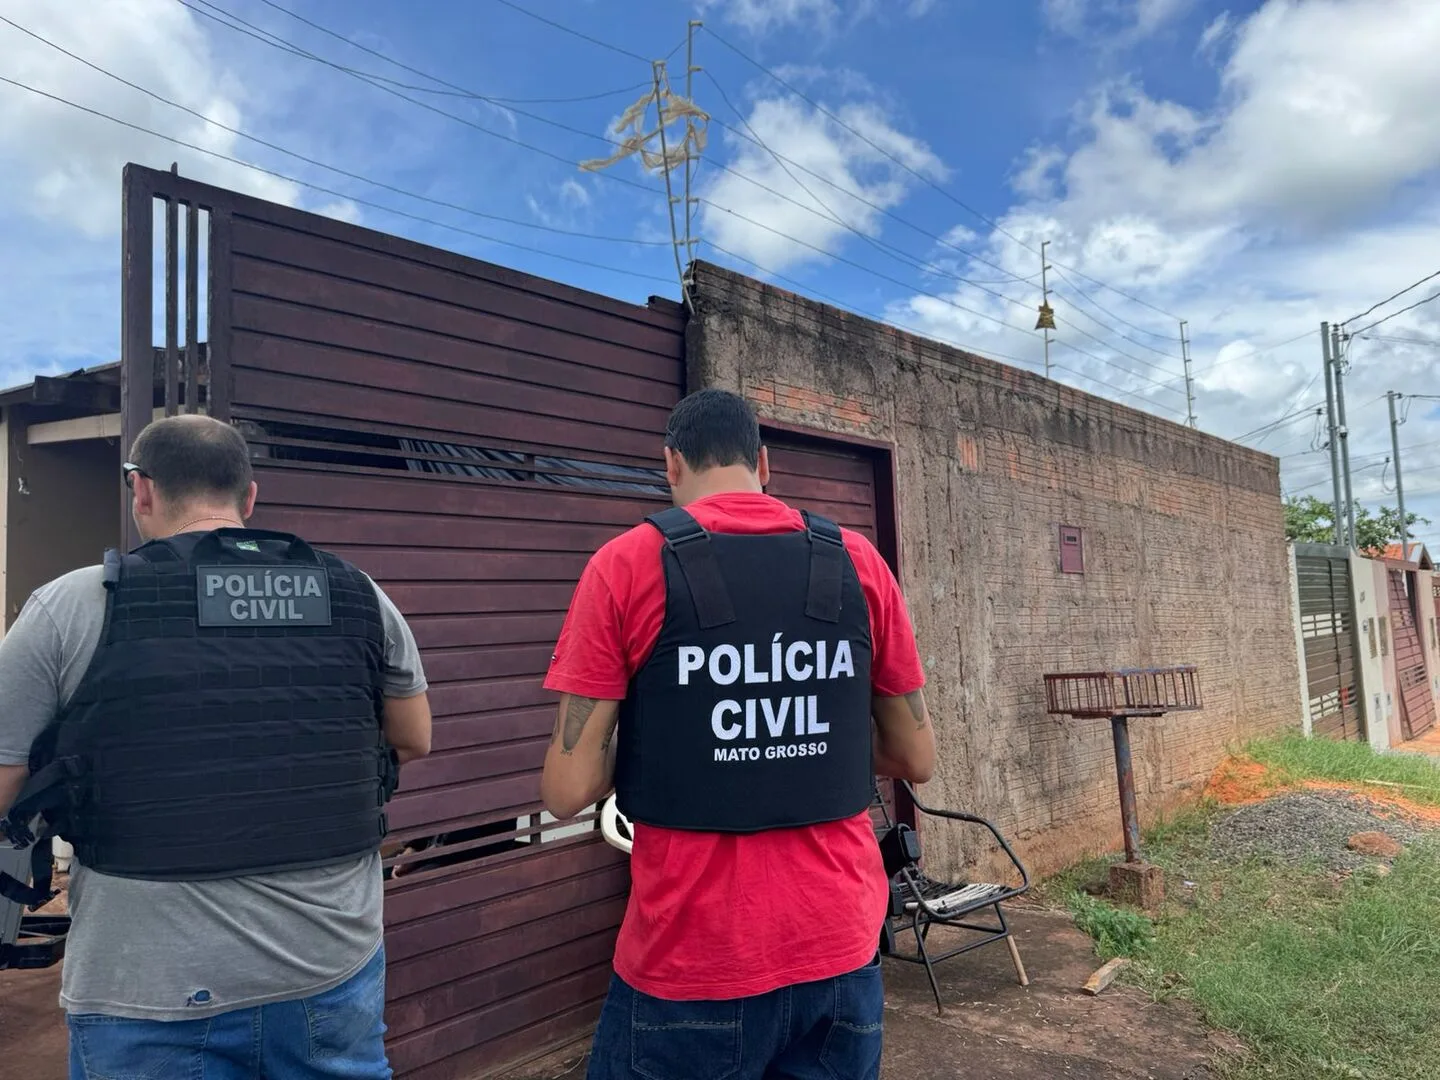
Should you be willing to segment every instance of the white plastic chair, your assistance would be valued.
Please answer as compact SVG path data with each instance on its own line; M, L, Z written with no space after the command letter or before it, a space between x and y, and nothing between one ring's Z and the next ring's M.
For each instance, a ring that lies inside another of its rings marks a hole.
M615 794L612 793L603 804L600 816L600 828L605 841L628 856L631 852L633 839L633 830L629 822L618 810Z

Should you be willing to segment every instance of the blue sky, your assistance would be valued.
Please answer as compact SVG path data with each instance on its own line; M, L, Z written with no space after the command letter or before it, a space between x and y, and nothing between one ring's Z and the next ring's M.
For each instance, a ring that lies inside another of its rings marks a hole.
M1040 241L1051 241L1058 379L1176 420L1185 416L1176 317L1189 320L1201 428L1234 439L1283 417L1284 424L1244 440L1282 456L1286 490L1326 494L1325 455L1313 450L1320 319L1345 319L1440 267L1440 5L1430 0L1006 0L516 0L516 5L622 50L608 49L546 24L499 0L210 0L109 0L104 6L0 0L0 15L101 67L234 129L413 195L397 194L292 158L138 93L0 22L0 75L334 192L330 194L214 160L0 83L0 384L110 360L118 353L119 169L128 159L185 173L631 300L678 293L660 180L629 159L595 174L575 164L608 153L607 130L651 78L645 59L669 55L698 17L696 103L714 117L697 178L700 255L1026 367L1044 364L1034 325ZM1397 316L1351 343L1350 410L1358 495L1372 507L1390 499L1385 390L1440 394L1440 301ZM1409 503L1436 523L1420 534L1440 549L1440 413L1415 401L1404 435ZM324 60L419 88L387 93L342 71L261 42L265 33ZM1438 278L1351 329L1436 292ZM769 79L725 43L782 75L808 102ZM670 60L674 88L683 89L683 49ZM435 220L429 225L367 203Z

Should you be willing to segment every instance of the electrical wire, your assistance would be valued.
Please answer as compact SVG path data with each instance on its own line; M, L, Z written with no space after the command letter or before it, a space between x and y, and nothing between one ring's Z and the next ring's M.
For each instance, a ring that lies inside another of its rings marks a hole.
M551 258L616 274L671 285L674 279L625 269L576 258L528 245L503 239L404 211L331 189L147 128L4 76L0 75L1 82L107 121L204 155L323 194L420 223L480 239L491 243L539 254Z
M1292 422L1297 418L1308 414L1318 404L1311 404L1286 414L1275 420L1242 435L1235 437L1233 441L1240 442L1257 436L1281 426Z
M649 65L651 60L632 51L599 39L529 10L509 0L495 0L493 1L530 18L595 45ZM270 0L262 1L275 6Z
M1358 331L1353 336L1358 336L1401 315L1440 298L1440 290L1429 296L1394 312L1375 321Z
M788 159L777 153L761 139L718 82L707 72L707 76L726 105L734 112L749 134L749 140L770 155L785 174L807 195L826 212L822 215L757 180L728 166L716 164L721 170L748 182L780 198L785 199L859 237L871 246L924 273L933 273L979 289L980 291L1028 311L1033 310L1031 305L986 287L978 282L946 271L932 263L925 263L901 249L869 236L842 219L837 212L797 176L787 165ZM867 273L874 273L905 288L914 287L879 274L860 264L825 251L821 248L798 239L707 199L701 199L705 204L720 212L732 214L750 224L824 255L835 258ZM1112 344L1077 326L1072 326L1073 330L1090 340L1142 366L1163 372L1165 368L1116 348ZM1138 374L1130 369L1076 348L1083 354L1121 370L1132 376L1175 393L1179 391ZM922 295L956 306L970 314L992 319L1011 329L1022 329L957 304L953 301L932 293L921 291ZM1114 330L1091 318L1105 329ZM810 171L796 164L803 171ZM963 254L969 254L957 248Z
M188 0L174 0L184 7L229 29L253 38L270 46L344 73L397 98L490 136L575 168L579 165L572 159L526 142L513 136L496 131L466 117L460 116L408 95L357 72L301 48L276 35L272 35L207 0L196 1L234 20L233 24L199 8ZM572 133L616 145L611 139L522 110L496 106ZM597 173L608 180L656 195L658 189L611 172Z
M1248 352L1218 359L1202 367L1192 367L1192 376L1197 375L1223 365L1268 354L1286 346L1296 343L1318 333L1317 329L1307 331L1290 339L1269 345L1258 346Z
M449 82L432 74L413 67L310 19L271 0L259 0L265 5L347 45L373 56L400 69L437 83L455 94L489 102L523 103L551 103L594 100L624 92L627 88L602 94L566 99L534 99L502 98L483 95ZM651 62L634 53L611 46L585 35L577 35L608 48L615 48L623 54L647 64ZM550 21L533 13L524 12L544 22ZM638 88L643 89L651 85L648 81L639 84ZM425 88L395 84L410 89L421 90ZM391 82L382 76L370 76ZM679 49L679 45L670 55Z
M355 72L353 69L347 69L335 64L331 61L302 49L293 42L289 41L278 35L272 34L242 19L216 4L210 2L210 0L197 0L198 3L231 19L236 23L247 27L254 32L249 36L265 35L257 39L278 48L281 48L292 53L336 69L341 70L350 75L363 81L369 82L373 85L377 85L363 74ZM291 15L303 23L326 34L360 49L368 54L373 55L404 70L422 77L431 79L436 82L451 89L463 92L468 94L473 93L465 88L452 83L414 67L393 59L385 54L365 46L350 41L343 35L320 24L288 11L271 0L263 0L267 5L278 10ZM573 133L578 134L608 142L614 145L613 140L584 131L549 119L538 114L529 113L524 110L512 110L519 115L522 115L557 128ZM1078 327L1074 327L1075 331L1126 358L1146 366L1154 367L1158 370L1163 370L1154 365L1142 360L1127 353L1122 350L1115 349L1112 345ZM801 186L811 198L817 202L829 212L833 220L843 228L847 228L859 235L863 236L865 235L847 225L821 200L792 174L786 169L787 174ZM463 118L457 117L442 110L434 109L434 107L407 97L391 88L382 86L377 87L413 103L440 113L442 115L464 122L469 123ZM1094 356L1081 350L1077 350L1093 358L1116 367L1120 370L1124 371L1134 377L1153 384L1159 386L1171 392L1180 393L1171 387L1165 387L1133 372L1123 366ZM1005 297L1001 294L992 293L992 294L1024 308L1028 310L1029 306L1021 302L1015 301L1011 298ZM882 251L888 247L896 251L900 250L888 245L883 245L876 241L867 237L869 241ZM900 252L901 257L909 260L913 266L923 269L923 265L914 260L905 253ZM177 0L192 10L198 10L185 0ZM755 136L755 140L768 151L769 147L764 147L764 143ZM862 270L867 269L857 263L850 263ZM481 130L491 134L499 134L491 132L487 129L481 127ZM481 95L473 95L482 100L487 100ZM970 309L963 309L975 314L981 314ZM622 179L611 174L605 174L610 176L614 179ZM760 227L765 228L752 220L751 223ZM954 302L944 300L944 298L936 297L944 302ZM518 143L520 141L511 139L510 141ZM900 283L904 287L909 288L910 286ZM518 145L528 146L528 144L520 143ZM716 83L717 89L720 89L717 81ZM645 185L635 185L643 188ZM733 103L729 106L734 109ZM744 118L742 114L741 118L743 123ZM982 288L982 291L990 291ZM529 147L533 150L538 148ZM724 208L715 207L719 210ZM724 169L729 167L721 166ZM226 25L222 20L222 25ZM721 91L723 97L723 88ZM887 279L893 281L896 279ZM784 168L783 162L781 167ZM233 29L237 28L232 26Z
M651 241L634 238L599 235L532 222L481 211L462 205L438 199L359 174L308 156L221 122L200 111L191 108L120 76L36 33L0 14L0 21L92 70L158 101L222 130L305 163L369 185L442 208L452 210L475 217L576 238L642 246L667 246L664 241Z
M1377 341L1389 343L1405 344L1436 348L1440 348L1440 340L1430 340L1382 335L1356 334L1355 339Z
M1433 273L1404 288L1383 300L1376 303L1361 313L1346 320L1340 325L1344 327L1369 315L1379 308L1384 306L1420 286L1440 276L1440 269Z
M1103 313L1123 324L1143 333L1168 342L1179 340L1171 335L1158 333L1128 320L1112 311L1102 305L1065 274L1063 269L1057 264L1050 264L1057 272L1075 291ZM1139 342L1134 342L1172 359L1180 358Z
M989 350L976 349L957 342L936 337L933 332L922 330L890 318L850 306L845 302L786 276L773 271L748 257L729 250L711 240L702 238L701 242L719 253L751 267L762 274L791 286L798 294L808 294L828 302L839 308L850 310L865 317L932 341L968 352L986 359L1009 361L1037 375L1044 375L1037 362ZM1122 396L1138 398L1156 406L1144 393L1119 387L1062 364L1052 364L1053 369L1067 372L1081 379L1109 389ZM1179 415L1172 410L1168 410L1173 415Z

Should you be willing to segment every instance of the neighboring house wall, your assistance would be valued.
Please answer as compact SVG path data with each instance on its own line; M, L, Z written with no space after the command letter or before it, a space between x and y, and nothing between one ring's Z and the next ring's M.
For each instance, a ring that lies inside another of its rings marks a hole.
M896 446L902 577L919 635L942 757L931 797L994 818L1038 872L1056 868L1080 852L1119 844L1118 809L1109 725L1045 715L1042 678L1046 672L1193 662L1199 665L1206 710L1132 723L1137 784L1145 813L1200 790L1228 744L1241 737L1301 726L1300 689L1276 459L954 349L947 348L702 263L696 265L687 349L688 389L720 385L744 392L769 419L891 442ZM1082 529L1084 574L1061 573L1060 527ZM951 866L983 853L937 834L926 842L931 856Z
M71 570L101 562L105 548L120 545L121 480L121 454L115 438L95 438L30 445L24 406L7 407L6 433L5 554L4 626L10 627L34 589Z

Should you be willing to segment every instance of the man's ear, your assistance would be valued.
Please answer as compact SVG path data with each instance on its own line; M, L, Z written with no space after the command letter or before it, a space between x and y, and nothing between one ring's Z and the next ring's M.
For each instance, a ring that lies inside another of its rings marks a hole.
M667 446L664 450L667 482L671 488L677 487L681 481L683 468L683 458L678 452Z
M253 513L258 493L258 486L256 482L252 481L249 485L248 491L243 505L241 508L241 517L242 521L247 521Z
M143 474L137 473L132 478L132 495L134 511L138 516L147 517L155 515L157 511L156 502L156 489L153 480Z
M757 467L757 476L762 489L768 487L770 480L770 469L768 457L768 447L762 445L759 453Z

